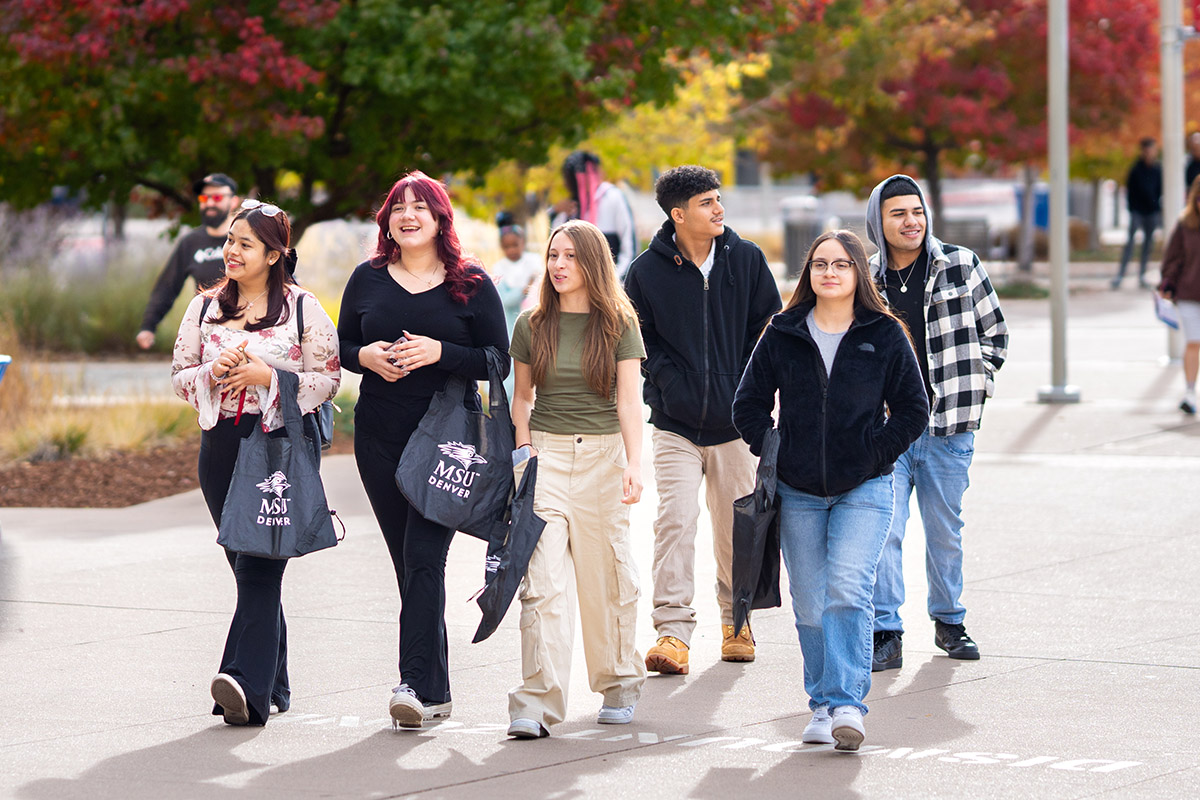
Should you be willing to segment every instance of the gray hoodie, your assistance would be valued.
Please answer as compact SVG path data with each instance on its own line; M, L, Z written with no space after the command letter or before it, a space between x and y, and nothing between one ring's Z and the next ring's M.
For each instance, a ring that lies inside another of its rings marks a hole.
M935 263L935 254L938 250L932 230L932 213L918 184L910 176L898 174L885 179L876 186L869 197L866 215L866 222L868 238L879 250L878 264L875 274L876 278L885 274L888 262L887 246L883 231L883 223L880 197L885 187L893 181L904 181L912 187L912 193L919 197L924 208L926 224L925 244L931 266Z

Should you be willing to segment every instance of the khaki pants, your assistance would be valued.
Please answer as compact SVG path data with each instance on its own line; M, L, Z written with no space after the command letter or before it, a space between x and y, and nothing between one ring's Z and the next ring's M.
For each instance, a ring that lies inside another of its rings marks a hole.
M532 431L532 443L539 451L534 510L547 524L533 554L521 590L522 684L509 692L510 719L529 718L548 727L565 720L574 638L574 615L577 596L590 689L603 695L605 704L616 707L634 705L639 698L646 674L641 655L634 649L638 580L629 545L628 507L622 504L621 479L626 463L621 435L563 435Z
M696 623L693 609L695 546L699 508L698 496L702 477L712 524L712 538L717 570L716 590L722 624L733 624L731 583L733 500L753 492L757 461L746 443L739 439L713 446L698 446L680 435L655 428L652 433L653 461L659 504L654 528L655 540L653 569L653 621L659 636L673 636L688 644Z

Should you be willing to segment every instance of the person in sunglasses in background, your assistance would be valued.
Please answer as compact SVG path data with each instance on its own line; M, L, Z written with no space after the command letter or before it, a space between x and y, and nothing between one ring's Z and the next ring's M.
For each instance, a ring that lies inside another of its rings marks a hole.
M189 276L194 280L198 291L206 289L220 281L224 276L223 248L233 215L237 211L239 199L237 183L227 175L219 172L205 176L192 185L201 213L202 225L181 237L172 252L151 293L136 340L140 349L147 350L155 345L156 329L173 305Z

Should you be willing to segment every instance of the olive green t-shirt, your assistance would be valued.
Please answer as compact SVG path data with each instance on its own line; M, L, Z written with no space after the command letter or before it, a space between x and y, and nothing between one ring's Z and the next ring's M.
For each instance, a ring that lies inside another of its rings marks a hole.
M535 387L535 401L530 420L530 429L559 434L612 434L620 431L615 399L615 379L612 399L600 398L587 384L580 365L589 313L564 313L560 314L560 326L556 365L547 375L543 383ZM530 312L526 311L519 316L512 335L510 350L512 358L525 364L531 363L530 326ZM627 325L617 346L615 360L642 359L645 353L639 326L635 323Z

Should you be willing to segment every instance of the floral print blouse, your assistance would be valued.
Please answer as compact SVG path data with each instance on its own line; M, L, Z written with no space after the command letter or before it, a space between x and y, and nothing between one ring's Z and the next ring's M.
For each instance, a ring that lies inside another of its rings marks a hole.
M221 418L236 417L240 406L243 414L261 413L263 429L269 431L283 427L283 417L279 407L278 378L272 371L271 385L247 388L243 404L238 395L223 390L212 374L212 364L224 349L235 347L248 340L246 348L272 367L298 373L298 403L301 413L308 413L337 394L341 376L338 339L335 327L315 296L293 285L286 287L287 320L270 328L249 332L199 320L205 295L197 295L188 306L174 346L172 380L175 393L198 410L200 427L205 430L213 428ZM304 301L304 333L300 337L295 310L297 299ZM215 298L210 304L206 317L213 317L218 310Z

